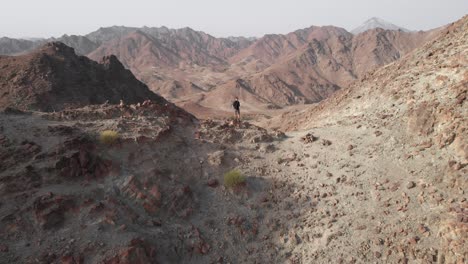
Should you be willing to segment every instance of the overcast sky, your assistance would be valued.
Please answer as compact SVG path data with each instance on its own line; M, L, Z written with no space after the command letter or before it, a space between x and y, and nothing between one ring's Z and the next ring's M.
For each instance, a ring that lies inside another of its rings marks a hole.
M438 27L455 21L468 13L468 0L124 0L81 0L77 1L57 0L0 0L1 13L0 20L0 36L16 37L57 37L65 34L86 34L99 28L114 25L137 26L166 26L172 28L190 27L217 36L261 36L267 33L285 33L314 25L335 25L351 30L371 17L379 17L397 25L414 30L423 30Z

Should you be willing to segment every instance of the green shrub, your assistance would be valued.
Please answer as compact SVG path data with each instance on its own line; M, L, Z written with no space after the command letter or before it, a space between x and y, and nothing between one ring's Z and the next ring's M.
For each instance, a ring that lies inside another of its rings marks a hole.
M237 170L232 170L224 174L224 185L228 188L234 188L244 184L246 180L245 176L240 172Z
M105 130L100 133L99 140L102 144L110 145L114 143L118 140L120 136L119 136L118 132L111 130Z

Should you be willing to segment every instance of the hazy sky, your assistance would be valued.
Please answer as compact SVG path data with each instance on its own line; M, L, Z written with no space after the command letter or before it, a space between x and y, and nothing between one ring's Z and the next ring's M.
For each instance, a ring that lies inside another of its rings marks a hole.
M86 0L69 1L65 0L0 0L1 15L0 20L0 36L17 37L56 37L66 34L86 34L99 28L114 25L137 26L167 26L171 28L189 27L206 32L215 36L261 36L267 33L284 33L314 25L333 25L343 27L349 30L359 25L370 17L379 17L400 26L414 30L434 28L455 21L468 13L468 0L229 0Z

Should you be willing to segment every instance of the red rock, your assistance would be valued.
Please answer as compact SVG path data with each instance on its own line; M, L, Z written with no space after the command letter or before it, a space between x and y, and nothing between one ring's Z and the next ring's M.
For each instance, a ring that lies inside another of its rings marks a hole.
M200 250L202 254L207 254L209 252L210 248L210 247L207 243L203 243Z
M143 205L143 207L148 213L153 214L157 212L158 210L158 205L154 202L144 202Z
M69 256L64 256L60 259L60 263L63 264L82 264L84 263L84 259L83 256L78 256L78 257L67 255Z
M161 194L159 190L159 187L155 185L154 185L149 192L155 199L159 201L160 199L161 201Z
M435 120L434 112L436 108L436 105L427 102L423 102L416 107L416 108L409 111L408 126L408 130L413 133L417 135L421 135L426 136L432 133L434 128Z
M144 249L139 247L127 247L129 248L122 249L117 255L110 259L103 262L106 264L144 264L151 263Z
M409 239L408 241L409 243L415 245L413 244L417 244L420 239L419 237L415 236L410 238Z
M44 229L56 228L60 227L63 223L65 219L65 212L70 211L74 206L74 202L70 197L60 196L55 197L47 195L44 195L39 197L35 200L33 205L34 213L36 219L40 226Z
M128 247L122 248L113 258L107 259L102 263L107 264L141 264L156 263L156 249L153 247L147 244L143 241L139 239L133 239Z
M0 252L9 252L9 247L6 245L0 244Z
M216 179L210 179L207 183L208 186L214 188L218 186L219 185L219 181Z
M83 149L82 148L79 152L79 161L81 168L87 168L89 163L91 159L90 154L89 152Z

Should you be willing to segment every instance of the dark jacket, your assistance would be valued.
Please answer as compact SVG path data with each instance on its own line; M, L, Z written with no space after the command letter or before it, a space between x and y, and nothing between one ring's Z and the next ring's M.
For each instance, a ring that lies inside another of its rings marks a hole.
M233 103L233 108L236 110L240 110L240 102L237 100L236 99Z

